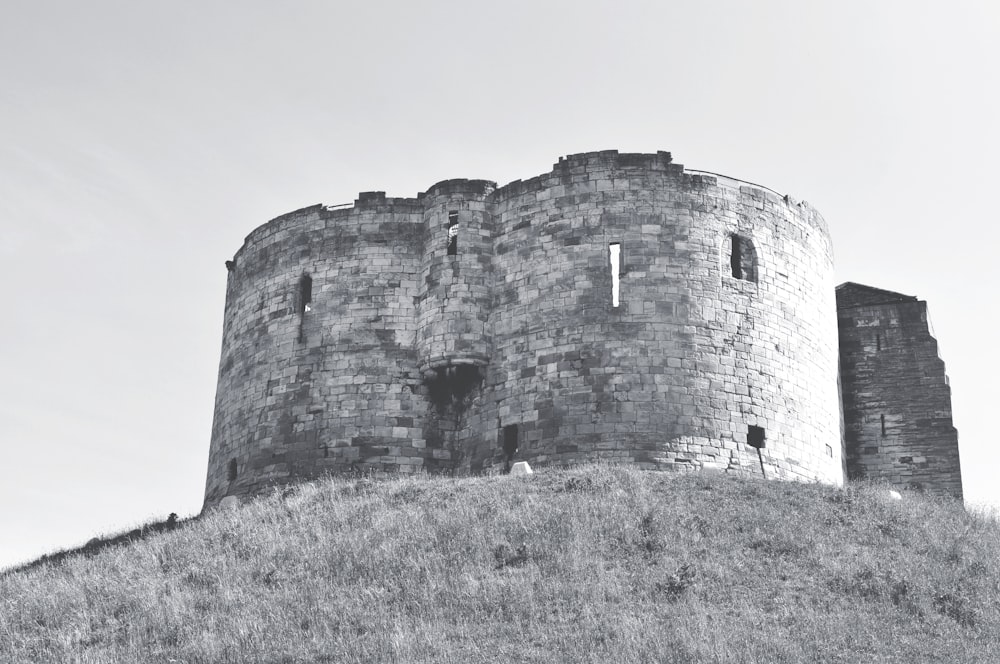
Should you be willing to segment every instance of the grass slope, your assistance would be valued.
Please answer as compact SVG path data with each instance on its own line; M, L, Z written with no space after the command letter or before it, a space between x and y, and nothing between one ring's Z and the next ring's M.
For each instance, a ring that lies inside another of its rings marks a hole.
M0 576L0 662L239 662L763 662L1000 662L1000 527L992 520L965 513L959 504L907 494L901 502L870 486L831 487L716 476L642 472L622 467L594 466L565 471L545 470L529 478L404 479L382 482L336 480L285 490L232 511L220 511L144 541Z

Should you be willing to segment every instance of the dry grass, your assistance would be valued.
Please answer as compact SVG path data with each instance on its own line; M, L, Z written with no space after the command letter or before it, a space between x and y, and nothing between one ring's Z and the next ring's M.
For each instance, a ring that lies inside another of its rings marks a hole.
M217 513L138 543L0 576L0 661L7 663L200 662L619 662L1000 662L1000 527L990 519L965 513L959 504L911 495L894 502L875 486L852 486L847 489L712 476L646 473L620 467L594 466L568 471L545 471L530 478L406 479L375 483L335 480L273 495L233 511Z

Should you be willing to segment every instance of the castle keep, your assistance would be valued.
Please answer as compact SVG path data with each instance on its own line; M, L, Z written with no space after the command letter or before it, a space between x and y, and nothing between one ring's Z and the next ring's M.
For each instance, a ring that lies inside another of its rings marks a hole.
M550 466L605 459L651 469L711 469L838 484L850 476L883 476L902 486L917 482L924 490L961 495L957 442L943 366L927 329L924 302L850 283L835 290L830 235L819 213L806 204L730 178L687 171L666 153L626 154L608 151L566 156L549 173L498 188L490 180L440 181L415 198L390 198L379 192L362 193L351 207L312 206L279 217L251 232L229 267L221 361L205 499L207 507L230 495L249 495L273 485L342 471L479 473L504 470L515 460Z

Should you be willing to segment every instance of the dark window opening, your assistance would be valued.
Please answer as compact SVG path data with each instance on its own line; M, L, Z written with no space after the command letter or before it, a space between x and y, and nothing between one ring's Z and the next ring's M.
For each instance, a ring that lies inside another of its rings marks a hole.
M450 211L448 215L448 234L447 255L457 255L458 251L458 238L459 226L458 211Z
M514 424L503 426L503 442L502 447L505 460L505 471L508 473L512 465L513 459L518 449L518 426Z
M742 264L741 247L737 236L733 235L731 238L731 250L730 265L733 278L742 278L743 274L742 269Z
M234 458L229 461L227 475L229 482L235 481L237 477L237 460Z
M609 244L609 255L611 267L612 295L612 307L618 308L620 302L620 288L621 266L621 243L613 242Z
M882 349L881 336L882 335L878 334L876 336L876 348L878 352Z
M308 275L302 275L299 282L299 313L302 314L311 311L312 289L312 278Z
M759 449L765 448L766 433L764 428L757 426L751 425L748 427L747 444L752 447Z
M736 279L757 282L757 268L756 253L751 239L734 234L730 234L729 249L731 276Z
M881 416L880 414L881 433L882 437L887 435L886 424L886 420L884 414L882 414Z

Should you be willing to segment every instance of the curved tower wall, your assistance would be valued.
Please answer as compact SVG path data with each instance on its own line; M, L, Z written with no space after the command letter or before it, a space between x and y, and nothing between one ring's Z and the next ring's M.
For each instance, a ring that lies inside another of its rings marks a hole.
M454 473L499 471L517 459L541 465L604 459L663 469L716 468L786 477L841 483L843 474L837 383L837 334L830 241L823 219L806 205L736 181L687 173L666 154L630 155L611 151L565 157L547 174L498 189L489 181L452 179L413 199L386 198L381 192L362 194L351 208L332 210L316 205L278 218L253 231L235 256L228 284L222 352L205 503L335 471L415 472L422 469ZM621 246L620 304L613 307L610 243ZM448 255L448 226L457 212L458 248ZM763 430L765 446L757 453L752 426ZM310 279L308 311L303 302L303 276ZM732 260L733 234L741 238L738 260Z
M762 461L766 476L842 482L843 474L837 383L837 344L831 242L824 222L813 209L758 188L687 173L667 155L623 155L607 152L572 156L560 162L551 174L502 188L495 193L498 235L495 262L496 301L492 317L501 382L494 387L501 426L517 425L521 441L517 456L538 463L568 463L588 459L624 460L647 468L716 468L760 473ZM746 238L756 256L756 282L732 277L731 236ZM620 304L613 307L609 244L621 246ZM764 429L765 443L760 455L747 443L751 426Z
M488 210L487 198L495 188L494 183L480 180L452 180L436 184L423 196L425 241L420 299L417 342L421 368L425 374L460 365L483 367L489 363L491 351L491 336L488 323L492 290L491 278L493 249L492 234L492 216Z
M305 479L343 468L409 472L422 467L421 422L426 405L414 345L423 248L423 206L413 199L386 199L381 193L363 194L353 208L330 211L319 205L280 217L252 232L234 258L227 289L223 344L205 500L208 505L227 495L243 495L295 479ZM301 288L303 275L311 278L311 301L304 307Z

